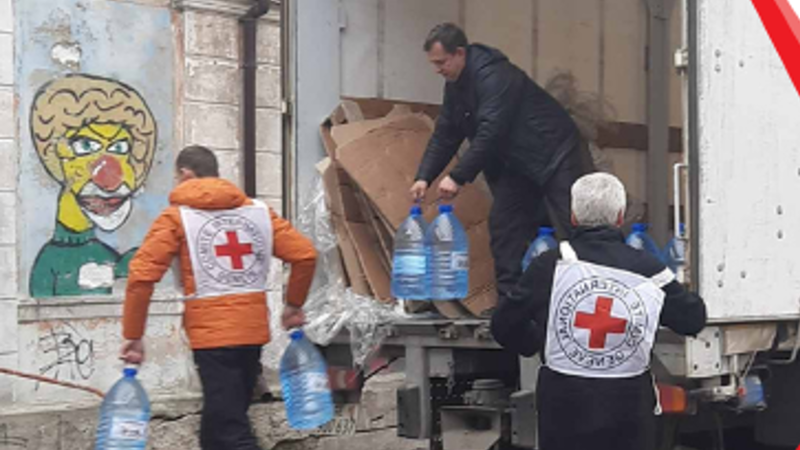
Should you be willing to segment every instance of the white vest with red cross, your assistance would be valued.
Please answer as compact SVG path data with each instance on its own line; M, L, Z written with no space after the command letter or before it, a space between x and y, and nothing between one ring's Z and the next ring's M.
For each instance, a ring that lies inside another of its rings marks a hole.
M673 280L675 275L668 269L651 278L627 271L580 261L569 243L563 242L560 246L562 258L557 264L552 289L545 350L546 365L552 370L568 375L590 378L622 378L640 375L649 369L651 355L665 295L661 288Z
M196 288L196 293L193 298L199 299L226 295L265 291L270 268L273 242L272 225L269 210L263 203L255 202L251 205L227 210L204 210L182 207L180 209L191 261Z

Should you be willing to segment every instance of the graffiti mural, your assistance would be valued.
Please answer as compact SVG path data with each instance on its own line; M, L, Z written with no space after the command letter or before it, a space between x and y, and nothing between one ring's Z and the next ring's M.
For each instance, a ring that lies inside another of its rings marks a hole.
M152 114L144 99L132 88L118 81L85 75L71 75L46 84L37 92L30 114L31 137L39 158L50 176L60 185L55 228L52 239L42 247L36 258L29 282L31 295L35 297L109 293L115 279L127 276L127 265L135 249L121 253L95 236L95 227L109 232L117 230L131 215L134 194L144 185L154 157L157 128Z
M95 353L93 340L82 333L72 324L65 323L57 326L51 326L44 335L39 337L39 352L42 356L39 369L39 374L59 380L88 380L95 371Z
M28 449L28 439L26 438L11 435L8 430L8 425L3 423L4 424L0 424L0 448L24 449Z
M171 10L167 7L149 7L133 2L98 0L27 0L16 2L16 24L20 34L16 45L17 115L20 133L19 185L19 267L22 292L34 298L101 296L121 297L129 262L152 222L168 203L168 195L173 185L175 90L173 69L175 60ZM173 278L168 276L161 288L172 291Z

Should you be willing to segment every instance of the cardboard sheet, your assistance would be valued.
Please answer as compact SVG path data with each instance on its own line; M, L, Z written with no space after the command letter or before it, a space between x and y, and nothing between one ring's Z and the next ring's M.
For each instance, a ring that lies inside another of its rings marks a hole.
M416 114L411 116L403 115L385 120L378 127L364 126L370 130L336 149L337 160L355 182L359 186L395 230L407 216L411 203L408 192L432 131L430 119ZM491 201L476 185L468 185L463 187L459 195L453 203L455 213L463 225L470 241L470 294L462 303L473 315L481 316L496 303L493 264L489 244L487 220ZM432 220L437 213L435 183L422 207L427 220ZM333 127L334 136L339 127Z

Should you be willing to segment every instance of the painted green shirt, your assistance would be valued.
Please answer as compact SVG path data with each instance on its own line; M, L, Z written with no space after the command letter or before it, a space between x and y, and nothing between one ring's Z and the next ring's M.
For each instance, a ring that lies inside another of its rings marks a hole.
M113 279L126 278L128 273L128 265L136 249L132 249L122 255L96 237L94 230L77 233L68 229L61 224L57 224L53 239L41 248L33 267L29 282L31 297L42 298L58 296L106 295L112 294L112 286L82 287L80 281L81 268L92 270L92 263L96 272L97 268L108 270L113 267Z

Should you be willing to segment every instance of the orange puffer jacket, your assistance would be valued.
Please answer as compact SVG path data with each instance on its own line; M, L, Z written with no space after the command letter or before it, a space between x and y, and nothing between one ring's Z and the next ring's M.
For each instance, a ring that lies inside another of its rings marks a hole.
M155 221L130 264L123 318L123 336L127 339L140 339L144 333L148 309L155 285L170 267L175 256L179 257L181 281L187 298L195 293L195 282L179 206L208 210L232 209L253 203L237 186L221 178L200 178L181 183L170 195L170 205ZM269 316L265 292L221 296L185 302L184 323L192 348L199 349L265 344L270 341ZM273 255L291 265L291 276L287 287L286 302L301 308L308 293L316 265L316 252L311 242L292 227L290 223L270 210L273 232Z

